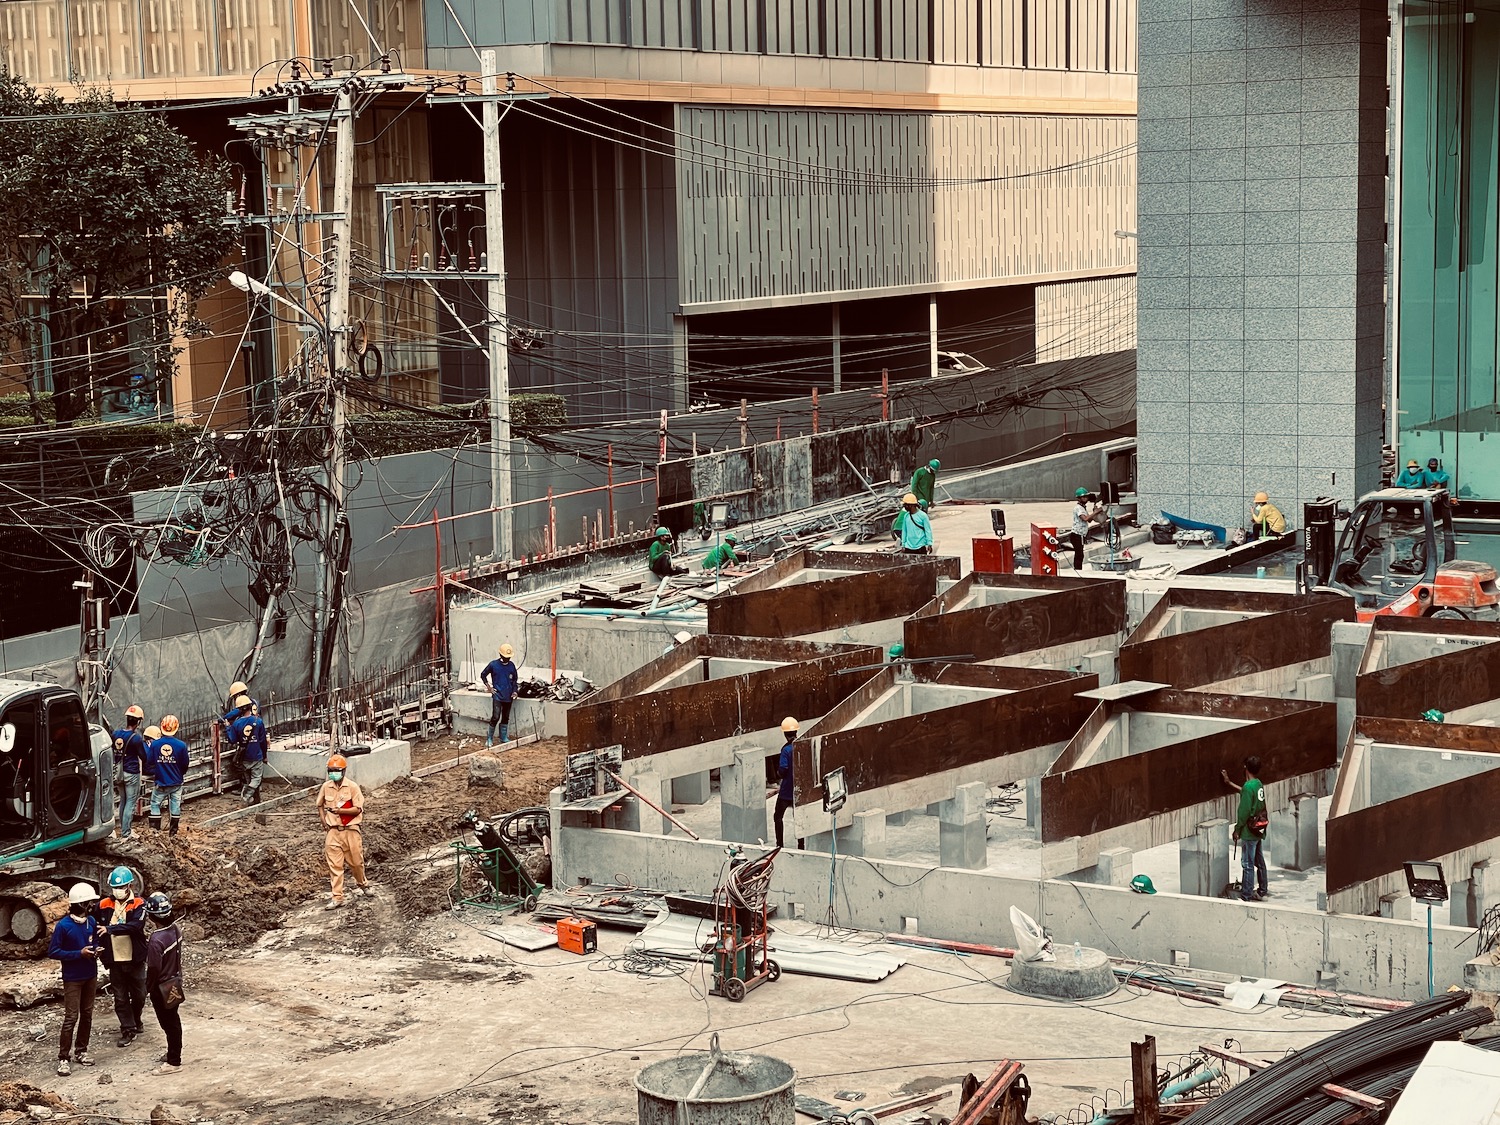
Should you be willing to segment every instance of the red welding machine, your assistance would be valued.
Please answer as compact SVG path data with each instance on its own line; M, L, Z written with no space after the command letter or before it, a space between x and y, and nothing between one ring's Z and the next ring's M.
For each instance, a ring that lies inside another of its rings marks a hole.
M578 918L565 918L557 921L556 928L559 948L580 955L594 953L597 947L597 928L595 924Z

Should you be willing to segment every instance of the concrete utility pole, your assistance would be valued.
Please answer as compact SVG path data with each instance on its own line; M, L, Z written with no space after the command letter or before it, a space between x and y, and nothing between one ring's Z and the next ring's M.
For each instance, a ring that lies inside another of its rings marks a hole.
M488 266L493 275L487 286L490 405L492 540L494 560L502 563L514 557L511 456L511 398L508 364L508 340L509 334L502 206L503 187L499 135L500 112L495 50L480 51L483 102L482 115L484 174L487 185L485 214Z
M343 541L347 535L344 477L346 416L345 384L351 368L349 311L352 252L352 212L355 124L352 96L346 83L339 91L335 113L336 139L332 215L328 228L331 241L332 285L328 300L326 388L329 396L330 430L324 468L330 498L324 500L323 533L317 556L316 624L313 641L313 692L324 691L337 676L337 632L342 596Z

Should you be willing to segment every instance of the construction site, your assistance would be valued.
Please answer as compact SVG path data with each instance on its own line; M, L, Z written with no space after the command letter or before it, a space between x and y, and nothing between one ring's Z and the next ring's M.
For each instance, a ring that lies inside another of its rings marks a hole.
M0 1119L0 1123L675 1125L1490 1125L1500 1112L1500 255L1499 0L278 0L249 4L10 0L0 27Z

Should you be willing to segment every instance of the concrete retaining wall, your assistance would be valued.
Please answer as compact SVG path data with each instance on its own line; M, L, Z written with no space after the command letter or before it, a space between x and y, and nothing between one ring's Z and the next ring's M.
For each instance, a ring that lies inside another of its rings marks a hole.
M1061 945L1077 940L1117 956L1170 963L1173 949L1188 952L1193 967L1315 985L1322 970L1334 972L1340 990L1410 1000L1426 997L1426 933L1420 922L1321 913L1165 893L1145 897L1117 887L1057 880L1037 881L890 861L839 856L836 906L841 924L881 932L902 931L911 918L918 934L1011 947L1015 943L1007 909L1015 904L1047 927ZM590 828L555 827L554 885L564 887L580 881L615 882L617 871L640 887L710 894L724 863L722 843ZM801 904L807 917L826 912L830 856L813 852L783 852L776 862L770 899L790 915L791 904ZM1468 931L1447 926L1433 927L1436 987L1462 982L1466 948L1456 948Z

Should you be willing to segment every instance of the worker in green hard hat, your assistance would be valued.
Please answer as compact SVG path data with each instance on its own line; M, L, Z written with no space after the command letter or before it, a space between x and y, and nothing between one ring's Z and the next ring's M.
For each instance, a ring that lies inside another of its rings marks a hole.
M891 645L888 651L888 660L893 663L904 659L904 644L900 643L896 643Z
M934 491L937 474L940 464L939 459L933 458L924 466L918 467L912 476L910 491L917 496L919 502L925 501L925 508L929 509L935 505Z
M1101 511L1087 487L1078 487L1075 492L1075 506L1072 513L1070 532L1062 538L1063 543L1073 546L1073 569L1080 572L1083 568L1085 543L1092 529L1099 521Z
M663 526L659 528L649 548L648 557L649 568L653 574L664 577L676 573L683 573L682 568L673 568L671 555L673 547L673 537L669 529Z
M905 509L901 508L897 513L891 526L891 533L893 541L900 543L906 515ZM925 512L928 506L926 501L918 499L918 509Z
M739 555L736 549L737 537L733 532L724 535L722 543L709 551L702 561L702 570L707 571L714 571L723 567L736 565L740 560Z

